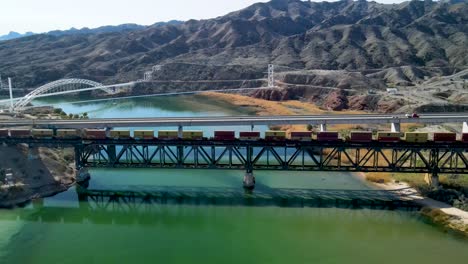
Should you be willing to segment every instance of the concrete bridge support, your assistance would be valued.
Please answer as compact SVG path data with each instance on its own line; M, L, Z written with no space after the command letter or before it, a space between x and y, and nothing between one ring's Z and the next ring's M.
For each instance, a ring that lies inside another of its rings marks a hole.
M84 168L79 168L81 169L77 169L75 173L76 173L76 182L80 184L85 183L89 181L91 177L90 176L88 169Z
M28 148L28 160L38 160L39 158L39 150L38 148L31 145L29 145Z
M462 133L468 133L468 122L463 122Z
M178 129L178 138L183 138L183 126L180 126L179 124Z
M400 132L401 130L401 124L399 123L391 123L391 131L394 132Z
M245 174L243 181L243 187L248 190L253 190L255 187L255 178L253 172L254 171L248 170Z
M326 132L327 130L327 124L320 124L320 132Z
M426 173L425 175L425 179L424 179L426 183L430 186L434 188L438 188L439 186L439 179L437 171L432 173Z

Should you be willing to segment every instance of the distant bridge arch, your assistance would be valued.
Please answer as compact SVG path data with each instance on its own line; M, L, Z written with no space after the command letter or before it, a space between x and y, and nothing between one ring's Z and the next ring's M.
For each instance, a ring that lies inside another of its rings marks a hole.
M13 108L15 111L19 111L23 110L32 101L37 98L55 95L62 94L85 91L88 90L101 90L109 94L115 93L115 88L107 87L100 83L94 81L83 79L71 78L73 79L63 79L48 83L36 89L20 99L14 103Z

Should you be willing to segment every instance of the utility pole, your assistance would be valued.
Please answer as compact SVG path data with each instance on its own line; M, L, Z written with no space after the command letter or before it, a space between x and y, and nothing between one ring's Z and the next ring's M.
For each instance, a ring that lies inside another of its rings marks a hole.
M274 88L275 86L274 70L274 66L273 64L269 64L268 67L268 87L270 88Z
M1 74L0 76L0 90L3 89L3 81L1 77Z
M13 102L13 98L12 85L11 78L8 78L9 91L10 97L10 112L13 112L14 108L13 110L14 107Z

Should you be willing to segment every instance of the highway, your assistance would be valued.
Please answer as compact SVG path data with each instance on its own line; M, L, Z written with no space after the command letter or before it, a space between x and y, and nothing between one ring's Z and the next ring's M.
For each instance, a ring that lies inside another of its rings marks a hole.
M245 125L249 126L266 125L295 125L300 124L323 125L346 124L390 124L394 123L398 124L409 123L439 124L444 123L459 123L468 122L468 113L447 113L445 114L425 114L418 118L408 118L403 115L375 114L351 115L308 115L286 116L227 116L193 117L161 118L117 118L70 120L36 119L18 119L0 120L0 127L31 126L41 128L102 128L125 127L164 127L219 126L234 126Z

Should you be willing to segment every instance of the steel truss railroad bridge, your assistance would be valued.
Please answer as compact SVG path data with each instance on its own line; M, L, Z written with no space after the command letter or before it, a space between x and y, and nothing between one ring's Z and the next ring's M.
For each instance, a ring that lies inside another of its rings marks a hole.
M65 139L20 139L7 138L0 139L0 143L13 144L24 143L29 145L31 150L40 147L59 147L72 146L75 150L75 160L77 170L86 170L86 168L168 168L191 169L232 169L245 170L247 179L255 182L252 171L259 170L311 171L375 172L427 173L432 175L432 183L437 184L439 174L468 174L468 143L459 142L447 143L408 143L404 142L394 143L373 142L371 143L333 142L267 141L226 141L204 140L197 141L177 140L117 140L113 139L99 140Z

